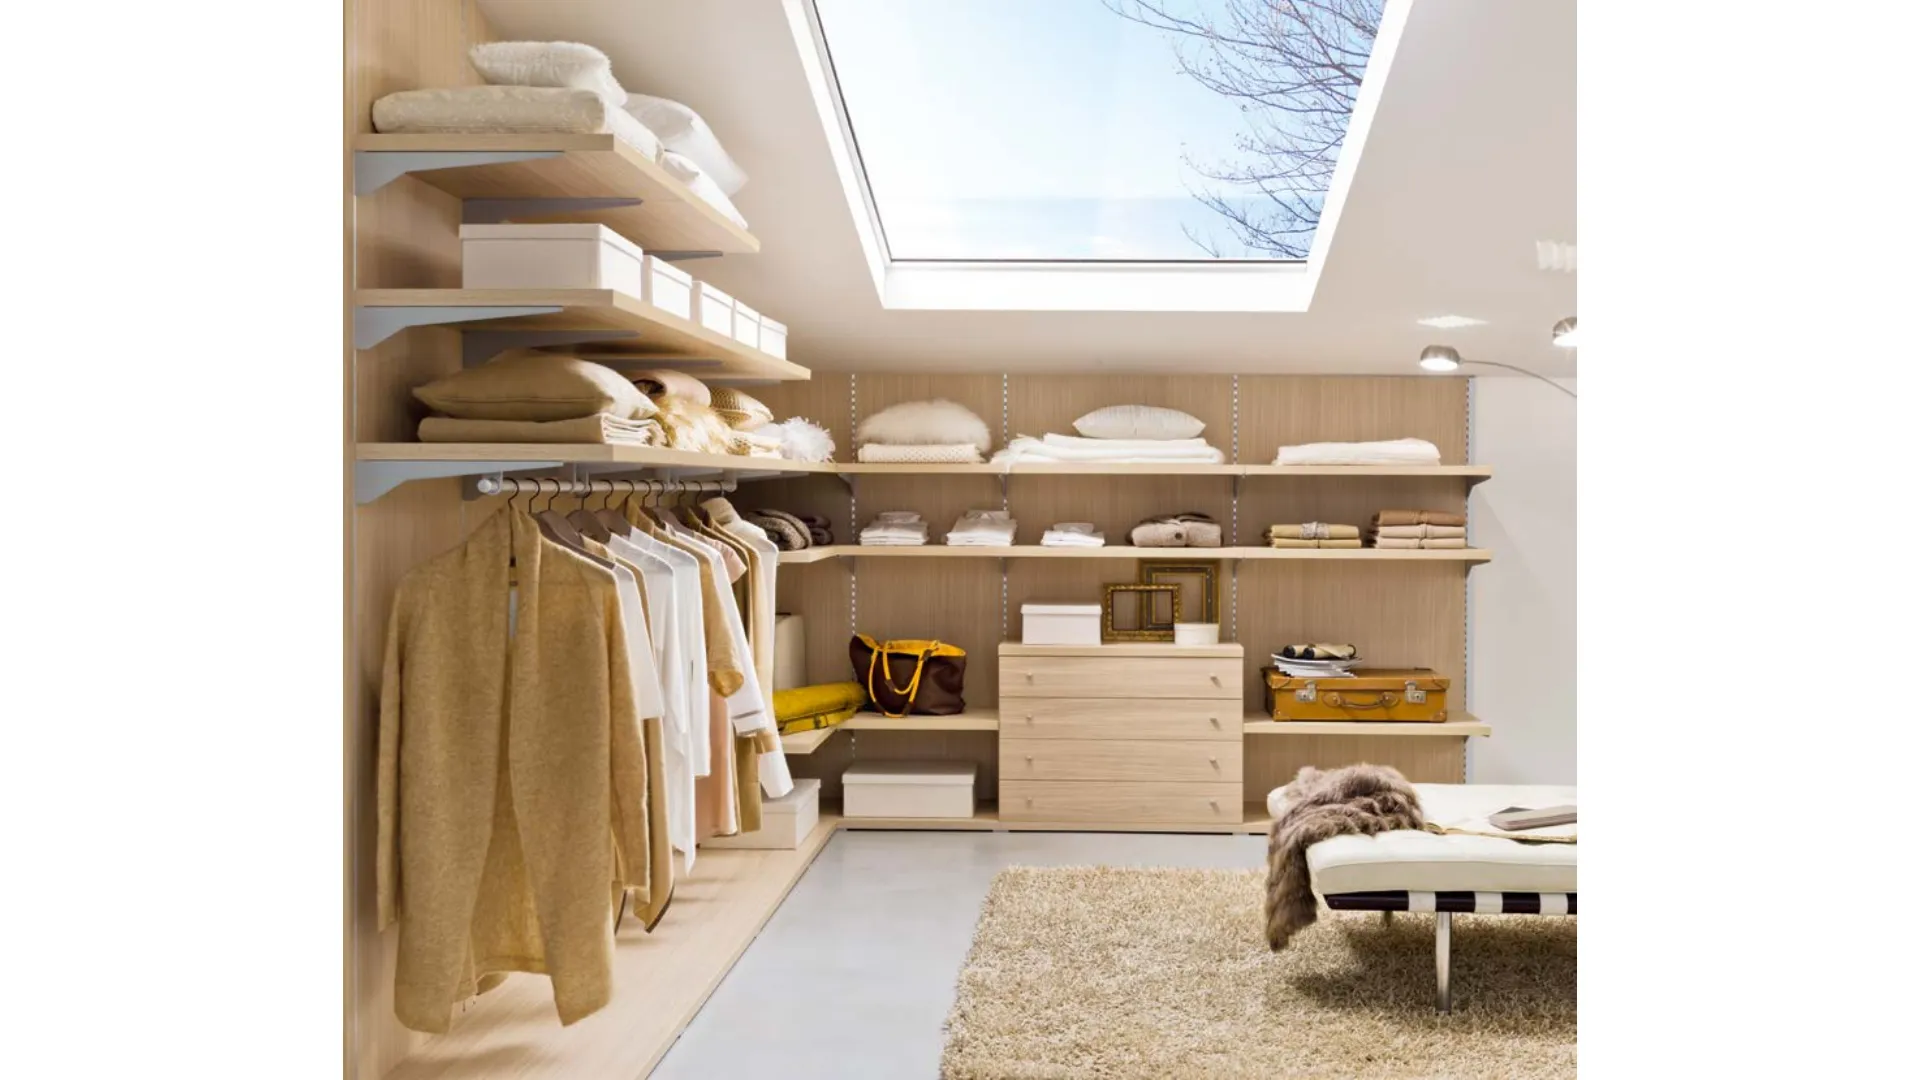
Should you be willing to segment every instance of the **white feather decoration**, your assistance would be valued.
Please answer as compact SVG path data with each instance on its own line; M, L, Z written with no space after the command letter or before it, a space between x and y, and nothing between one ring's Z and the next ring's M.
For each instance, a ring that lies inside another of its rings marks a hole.
M779 423L765 426L758 433L778 437L781 443L782 455L790 460L824 462L832 460L836 447L831 435L826 429L805 418L795 417Z

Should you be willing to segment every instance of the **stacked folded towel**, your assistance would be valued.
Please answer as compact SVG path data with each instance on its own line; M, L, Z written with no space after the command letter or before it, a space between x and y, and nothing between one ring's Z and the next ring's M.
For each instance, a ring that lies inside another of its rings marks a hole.
M1105 545L1104 534L1096 530L1092 522L1066 522L1056 524L1045 532L1041 540L1041 546L1094 547L1100 547Z
M860 544L866 546L922 546L927 543L928 527L918 513L909 511L891 511L879 514L860 532Z
M1362 548L1359 527L1351 525L1309 522L1297 525L1274 525L1269 527L1266 533L1269 545L1274 548Z
M868 700L864 687L858 682L847 682L800 687L773 692L772 706L780 733L787 734L834 726L852 717Z
M642 419L622 418L606 412L590 416L548 421L481 419L430 416L422 419L418 429L420 441L438 443L583 443L632 446L658 445L666 441L660 423L651 417Z
M1421 439L1404 438L1399 440L1367 442L1329 442L1280 447L1274 464L1283 466L1308 465L1439 465L1442 459L1435 444Z
M1109 439L1047 434L1042 440L1022 435L1010 440L1007 447L993 455L993 463L1046 462L1167 463L1216 464L1225 462L1225 454L1201 438L1165 439Z
M950 546L971 546L1002 547L1014 545L1016 524L1005 510L969 510L957 520L944 541Z
M1208 515L1196 512L1150 518L1131 529L1130 538L1133 546L1140 547L1220 547L1222 542L1222 528Z
M1386 510L1375 514L1368 529L1368 546L1386 549L1462 549L1466 547L1465 515L1443 511L1405 510Z

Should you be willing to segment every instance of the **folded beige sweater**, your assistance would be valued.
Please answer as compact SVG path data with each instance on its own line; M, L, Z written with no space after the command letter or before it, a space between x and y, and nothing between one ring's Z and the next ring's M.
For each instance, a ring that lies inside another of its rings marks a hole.
M1374 539L1373 547L1384 549L1435 549L1439 548L1462 549L1466 547L1465 538L1445 538L1423 539L1379 536Z
M1463 538L1466 534L1464 526L1421 524L1411 525L1380 525L1376 531L1378 536L1401 538Z
M603 413L574 419L545 421L488 420L430 417L421 420L418 431L421 442L439 443L583 443L642 446L657 445L662 441L662 428L656 420L619 418Z
M1269 539L1269 546L1278 549L1311 548L1359 548L1363 546L1362 542L1358 537L1337 539L1303 539L1284 537L1274 537Z
M1278 524L1269 527L1267 534L1270 539L1357 539L1360 535L1359 526L1316 522L1301 524Z
M1429 510L1383 510L1373 515L1373 525L1378 526L1411 525L1421 524L1462 526L1466 525L1465 515L1459 513Z

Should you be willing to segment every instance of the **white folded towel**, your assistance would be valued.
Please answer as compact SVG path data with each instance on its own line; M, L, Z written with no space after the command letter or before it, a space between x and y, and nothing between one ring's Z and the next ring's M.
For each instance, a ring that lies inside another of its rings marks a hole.
M862 546L920 546L926 543L928 535L928 526L918 513L909 511L889 511L878 514L860 533L859 541Z
M1368 442L1328 442L1279 447L1275 465L1439 465L1441 457L1437 447L1427 440L1404 438L1399 440Z
M1225 462L1225 453L1199 439L1177 440L1111 440L1049 435L1043 440L1018 435L1002 450L993 455L993 463L1014 463L1022 461L1049 462L1171 463L1216 464Z
M1069 522L1056 524L1044 533L1041 542L1042 546L1063 546L1096 547L1104 546L1104 534L1095 530L1094 524L1085 522Z

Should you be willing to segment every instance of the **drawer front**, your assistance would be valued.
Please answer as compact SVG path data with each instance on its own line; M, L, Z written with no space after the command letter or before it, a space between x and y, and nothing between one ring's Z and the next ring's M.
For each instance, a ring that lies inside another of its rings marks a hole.
M1075 824L1147 824L1237 826L1243 818L1240 783L1201 783L1018 781L1001 781L999 814L1003 821Z
M1222 699L1241 700L1241 671L1238 662L1225 658L1012 657L1002 659L999 672L1001 697L1048 697L1133 699L1146 698Z
M1187 782L1214 783L1239 781L1241 774L1241 743L1113 740L1033 740L1002 737L999 775L1003 783L1010 780L1057 780Z
M1003 701L1000 712L1001 738L1214 741L1240 744L1243 732L1238 701L1227 699L1158 699L1148 702L1107 699L1071 699L1027 698Z

